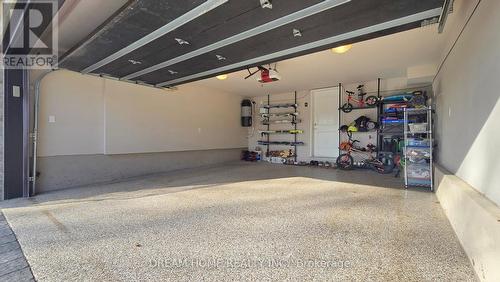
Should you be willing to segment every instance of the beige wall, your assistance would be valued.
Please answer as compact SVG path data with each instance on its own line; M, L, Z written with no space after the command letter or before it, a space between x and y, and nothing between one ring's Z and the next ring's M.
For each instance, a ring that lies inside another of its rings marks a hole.
M448 57L434 83L435 99L437 110L437 120L438 162L445 168L458 176L498 205L500 205L500 166L498 148L500 141L500 91L500 34L499 30L500 22L500 1L494 0L482 0L471 20ZM447 26L450 42L455 39L477 1L462 0L457 2L456 9L450 17L453 24Z
M41 86L40 112L39 116L40 120L39 151L38 156L76 155L95 154L104 154L104 86L106 81L100 78L85 76L67 71L58 71L47 75L43 80ZM48 123L49 116L55 116L56 123Z
M167 152L193 150L238 148L247 146L246 129L240 126L240 107L241 97L228 93L216 92L198 87L182 86L176 91L168 91L85 75L67 71L58 71L48 75L42 82L41 91L40 132L40 145L39 156L49 156ZM55 116L55 123L49 123L49 116Z

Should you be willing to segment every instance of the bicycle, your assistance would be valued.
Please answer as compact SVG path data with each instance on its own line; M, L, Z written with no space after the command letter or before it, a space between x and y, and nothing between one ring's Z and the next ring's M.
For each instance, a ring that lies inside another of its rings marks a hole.
M357 107L361 108L368 107L372 107L376 106L379 100L379 98L375 96L372 95L365 98L363 97L367 95L368 94L364 92L364 85L359 85L357 88L358 94L357 92L358 99L357 99L353 97L355 93L352 91L345 91L347 94L347 102L342 105L341 110L346 113L347 113L351 112L354 108L354 107L353 103L357 103Z
M360 142L357 140L352 140L352 133L348 132L347 133L349 140L340 144L340 150L347 152L338 156L336 162L339 169L345 170L349 170L353 169L357 166L363 168L370 168L378 173L383 174L387 174L391 173L394 169L395 165L393 161L389 159L388 164L386 164L372 155L376 150L375 146L371 145L367 146L367 149L356 147L356 143ZM354 154L359 160L356 166L353 156Z

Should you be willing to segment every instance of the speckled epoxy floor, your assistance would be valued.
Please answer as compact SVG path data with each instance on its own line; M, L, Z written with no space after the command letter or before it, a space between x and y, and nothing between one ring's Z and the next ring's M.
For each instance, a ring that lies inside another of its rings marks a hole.
M365 171L346 172L328 169L259 164L238 163L230 165L183 171L131 180L126 182L73 189L40 195L30 200L7 201L0 205L7 219L14 230L36 278L40 281L92 280L97 281L136 280L319 280L333 280L476 281L475 274L434 194L418 190L402 191L400 181L389 175L379 175Z

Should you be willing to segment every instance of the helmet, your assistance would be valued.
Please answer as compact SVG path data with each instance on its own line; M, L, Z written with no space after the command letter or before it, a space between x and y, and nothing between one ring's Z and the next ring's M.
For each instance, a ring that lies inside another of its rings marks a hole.
M358 132L358 128L356 126L352 125L348 127L348 131L351 132Z
M341 126L339 130L343 132L347 132L348 130L348 126L346 125L342 125L344 126Z

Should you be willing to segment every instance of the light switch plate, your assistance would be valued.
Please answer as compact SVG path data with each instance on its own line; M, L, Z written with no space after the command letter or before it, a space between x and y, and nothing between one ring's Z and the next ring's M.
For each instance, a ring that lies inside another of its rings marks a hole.
M48 122L51 123L55 123L56 121L56 117L54 115L50 115L48 119Z
M12 93L13 97L20 98L21 96L21 91L20 86L13 86L13 91Z

